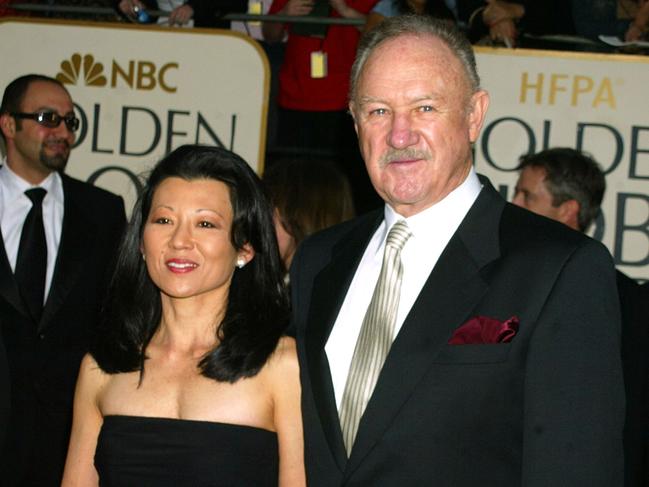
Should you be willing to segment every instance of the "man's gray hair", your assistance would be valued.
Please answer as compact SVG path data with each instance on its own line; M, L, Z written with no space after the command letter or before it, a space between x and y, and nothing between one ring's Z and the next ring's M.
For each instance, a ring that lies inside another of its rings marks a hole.
M431 36L437 38L446 44L460 62L463 67L470 90L472 95L480 89L480 82L473 49L465 35L449 22L422 15L402 15L386 19L377 26L363 35L359 43L354 63L351 70L350 91L350 100L355 100L358 81L365 64L374 50L385 41L406 35L422 36Z

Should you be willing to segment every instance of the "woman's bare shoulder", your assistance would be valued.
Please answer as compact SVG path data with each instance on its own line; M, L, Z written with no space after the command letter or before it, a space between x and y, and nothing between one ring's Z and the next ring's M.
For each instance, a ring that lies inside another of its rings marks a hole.
M299 372L299 368L296 343L294 338L285 336L279 339L274 351L269 358L265 368L267 373L272 380L276 379L280 381L285 380L293 376L297 379Z
M93 392L95 396L101 391L110 380L111 375L103 371L91 354L87 353L83 358L80 367L78 382L78 387L83 387L89 392Z
M297 346L294 338L288 336L284 336L279 339L275 350L271 356L269 361L278 361L282 363L282 366L297 366L298 359L297 356Z

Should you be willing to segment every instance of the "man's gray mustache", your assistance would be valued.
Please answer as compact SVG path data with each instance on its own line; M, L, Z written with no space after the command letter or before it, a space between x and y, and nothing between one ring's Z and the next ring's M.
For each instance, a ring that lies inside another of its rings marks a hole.
M379 163L381 166L385 166L391 162L398 160L430 160L432 157L429 151L412 148L407 148L405 149L391 149L385 152L380 158Z

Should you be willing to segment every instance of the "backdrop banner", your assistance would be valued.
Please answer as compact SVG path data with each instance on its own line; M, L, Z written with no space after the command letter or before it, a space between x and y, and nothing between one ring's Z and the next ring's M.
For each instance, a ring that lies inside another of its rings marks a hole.
M554 147L570 147L588 152L599 162L606 174L607 188L600 217L589 233L595 238L604 242L613 255L618 268L632 277L644 280L649 278L649 98L649 56L614 55L516 49L477 48L477 61L483 87L490 93L491 102L484 128L475 146L476 168L490 179L511 202L517 177L516 167L520 156Z
M124 196L128 208L133 207L139 184L138 177L168 152L183 144L197 143L221 146L240 154L258 173L263 168L269 76L268 62L260 46L246 35L226 30L163 27L145 25L14 19L2 19L0 23L0 57L3 61L0 80L3 90L10 81L23 74L36 73L55 77L64 83L71 94L81 123L66 173L83 180L87 180Z
M82 125L66 172L125 196L127 207L132 206L140 183L138 177L174 147L187 143L202 143L227 147L242 156L259 174L263 169L270 69L265 55L257 43L243 34L226 30L189 29L109 23L11 19L0 20L0 57L5 61L0 76L2 89L14 78L25 73L42 73L64 81L74 100ZM477 62L483 85L492 99L484 129L474 148L477 171L487 175L509 201L517 178L516 166L521 155L553 147L571 147L589 152L606 171L607 186L602 215L589 233L609 248L619 268L635 279L649 279L649 98L649 58L642 56L615 55L477 47Z

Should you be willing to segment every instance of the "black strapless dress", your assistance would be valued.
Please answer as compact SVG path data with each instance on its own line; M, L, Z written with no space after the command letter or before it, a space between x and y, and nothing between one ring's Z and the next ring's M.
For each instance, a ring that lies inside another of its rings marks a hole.
M106 416L99 435L94 462L99 475L101 487L256 487L277 487L279 458L276 433L261 428L214 422L127 416Z

